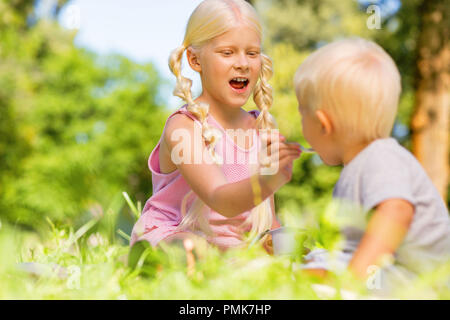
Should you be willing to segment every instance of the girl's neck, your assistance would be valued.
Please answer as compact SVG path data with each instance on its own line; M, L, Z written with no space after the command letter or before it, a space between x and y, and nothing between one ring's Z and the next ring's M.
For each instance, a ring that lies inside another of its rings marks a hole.
M220 104L212 99L208 98L206 94L202 93L202 95L197 98L195 102L203 102L209 104L209 114L225 129L236 129L241 127L242 125L243 116L245 115L245 111L242 108L230 107Z

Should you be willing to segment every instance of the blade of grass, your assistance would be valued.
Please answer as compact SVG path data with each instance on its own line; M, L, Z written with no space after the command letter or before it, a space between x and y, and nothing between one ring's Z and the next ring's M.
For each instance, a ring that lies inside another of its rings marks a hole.
M125 240L130 241L131 239L131 237L125 233L125 232L120 229L118 229L117 232L120 236L122 236Z
M85 224L76 231L73 237L68 244L68 246L72 245L74 243L98 222L98 220L96 219L92 219Z
M137 204L139 214L140 213L142 212L142 205L141 201L138 201Z
M140 213L131 200L127 192L122 192L122 194L129 206L133 214L137 221L138 217L139 219Z

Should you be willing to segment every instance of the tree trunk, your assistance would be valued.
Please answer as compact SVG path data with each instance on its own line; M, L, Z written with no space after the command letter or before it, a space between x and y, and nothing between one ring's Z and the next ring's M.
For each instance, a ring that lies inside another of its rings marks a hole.
M413 149L414 154L422 164L445 201L447 200L447 192L449 175L450 95L450 46L449 41L450 7L445 0L424 0L418 11L421 17L421 26L417 49L417 77L415 101L415 108L411 124Z

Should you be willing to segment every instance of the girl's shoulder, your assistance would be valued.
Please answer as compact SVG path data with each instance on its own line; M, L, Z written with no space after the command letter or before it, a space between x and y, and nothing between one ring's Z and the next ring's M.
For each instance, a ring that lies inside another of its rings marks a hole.
M166 121L165 128L175 128L192 127L192 123L195 122L200 123L198 120L192 113L187 110L187 105L184 105L170 115Z
M184 105L174 112L169 116L166 123L170 122L174 123L181 122L181 124L189 124L193 122L191 121L199 122L197 118L190 112L187 109L187 105Z
M260 111L258 110L249 110L251 111L247 111L246 120L244 127L244 129L252 129L256 128L256 120L258 117L260 113Z
M259 115L260 114L260 110L256 109L254 109L247 112L256 119Z
M174 112L170 115L166 121L163 132L161 142L166 145L172 147L176 144L179 139L180 135L183 136L187 134L192 135L194 132L195 126L201 127L201 124L197 118L191 113L187 110L185 105ZM178 137L177 139L173 139L174 137Z

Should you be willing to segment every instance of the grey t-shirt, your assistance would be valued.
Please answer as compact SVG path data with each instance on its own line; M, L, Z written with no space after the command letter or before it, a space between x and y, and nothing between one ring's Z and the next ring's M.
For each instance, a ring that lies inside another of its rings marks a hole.
M347 215L347 224L341 227L345 239L343 249L337 256L343 265L348 264L361 239L364 234L365 226L361 221L368 221L370 211L383 201L390 199L397 198L406 200L413 204L415 210L412 222L404 240L395 253L395 264L413 273L418 273L432 269L441 261L448 261L450 254L450 222L448 210L440 195L420 164L410 152L398 144L396 140L392 138L374 140L344 167L333 192L333 198L344 204L340 209L339 216ZM325 250L316 250L311 253L309 258L316 261L325 261ZM318 264L309 267L324 267ZM348 217L350 210L352 217Z

